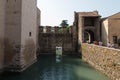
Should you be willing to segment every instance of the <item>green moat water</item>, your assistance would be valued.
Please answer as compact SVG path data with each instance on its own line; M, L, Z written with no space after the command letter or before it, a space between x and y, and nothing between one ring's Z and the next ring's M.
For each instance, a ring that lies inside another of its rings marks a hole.
M88 64L80 59L79 58L67 56L57 57L57 58L56 60L56 56L39 56L38 58L38 62L33 65L23 72L21 73L5 73L0 75L0 80L109 80L108 78L96 70Z

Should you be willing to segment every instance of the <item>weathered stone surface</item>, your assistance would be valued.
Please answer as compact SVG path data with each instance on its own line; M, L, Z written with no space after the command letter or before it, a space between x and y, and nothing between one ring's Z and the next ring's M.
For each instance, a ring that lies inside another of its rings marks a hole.
M21 66L23 69L34 63L37 59L36 54L36 47L34 41L31 39L27 40L26 41L26 42L24 46L22 47L21 54L21 61L20 62Z
M20 57L21 53L20 55L21 45L16 44L11 42L10 41L9 39L5 39L4 44L5 42L5 49L4 54L5 52L4 57L4 67L5 71L7 71L18 72L21 68L20 63L21 55Z
M74 46L72 45L74 45L73 40L74 40L72 34L73 33L67 32L67 29L66 28L58 27L53 27L47 26L46 29L46 33L43 32L43 30L44 30L42 26L40 26L39 29L38 44L39 42L39 54L55 54L56 50L56 47L62 47L63 53L64 54L69 54L67 53L72 54L72 52L76 51L74 50ZM54 31L55 32L51 32L52 28ZM63 31L60 31L61 30Z
M1 70L14 71L18 71L16 72L23 70L32 64L36 61L36 50L38 46L38 27L40 24L40 12L41 12L37 7L37 0L6 0L0 0L0 72Z
M5 66L3 65L4 63L4 43L3 45L4 41L4 35L5 23L4 25L5 21L5 2L7 1L3 0L0 0L0 73L2 70L1 69Z
M4 57L4 67L7 68L8 68L8 65L9 67L15 65L16 64L12 64L14 59L16 56L15 44L12 43L7 39L6 38L4 44L5 42L5 49L4 54L5 52Z
M5 64L4 62L5 70L8 71L17 72L21 72L31 65L32 64L37 61L36 53L36 49L35 42L34 43L33 39L28 39L27 41L26 39L25 45L18 45L10 44L10 42L9 41L5 41L5 47L6 45L5 54L5 58L4 60Z
M87 44L83 43L82 46L82 53L83 59L90 63L92 65L97 69L101 71L106 75L112 80L120 80L120 50L116 49L110 48L105 47L91 44Z

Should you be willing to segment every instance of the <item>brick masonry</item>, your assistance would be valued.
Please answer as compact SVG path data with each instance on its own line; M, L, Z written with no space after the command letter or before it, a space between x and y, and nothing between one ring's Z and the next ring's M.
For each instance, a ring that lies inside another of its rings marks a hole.
M120 80L120 50L116 49L110 48L105 47L96 45L83 43L81 46L82 53L83 59L93 66L100 71L106 75L112 80Z

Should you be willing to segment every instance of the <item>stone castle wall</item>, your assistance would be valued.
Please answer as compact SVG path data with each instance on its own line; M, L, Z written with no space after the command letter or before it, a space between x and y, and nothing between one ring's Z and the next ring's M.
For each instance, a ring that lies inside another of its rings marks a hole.
M53 33L43 33L39 34L39 47L40 51L39 49L41 55L41 53L44 54L42 53L52 54L50 53L55 54L56 48L57 47L62 47L63 49L63 53L68 53L72 52L74 48L73 49L72 38L71 34L67 34Z
M21 9L21 13L22 11L21 16L21 48L19 58L20 56L20 64L19 62L20 68L22 68L21 71L25 69L31 65L35 62L36 62L37 58L36 56L37 42L37 0L22 0Z
M55 54L56 48L57 46L58 48L58 46L63 48L63 53L67 54L67 53L71 54L70 53L74 52L73 39L73 37L71 31L70 30L72 29L66 30L68 29L60 27L56 27L46 26L47 27L40 26L39 29L39 37L38 41L39 45L39 50L40 54L44 54L42 53L46 54L45 53L49 54L53 53L51 54ZM46 29L44 33L44 27Z
M6 6L5 9L5 28L4 32L5 34L4 38L5 36L4 43L4 47L5 45L4 52L4 66L5 70L8 70L8 68L11 69L11 67L14 68L17 66L18 66L19 62L20 57L19 59L18 54L20 53L20 46L19 46L21 43L21 0L15 0L17 1L13 0L7 0L5 6ZM18 47L19 49L17 49Z
M83 59L85 60L97 69L104 73L106 75L112 80L120 80L120 50L116 49L110 48L105 47L96 45L88 44L83 43L81 46L83 48L81 48Z

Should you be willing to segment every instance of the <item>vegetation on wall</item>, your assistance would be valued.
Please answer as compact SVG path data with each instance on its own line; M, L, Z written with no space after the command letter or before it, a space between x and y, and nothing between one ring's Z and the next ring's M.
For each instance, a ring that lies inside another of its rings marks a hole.
M62 20L61 24L59 25L63 28L59 29L59 31L60 33L65 32L69 32L69 30L70 30L72 26L69 26L68 21L69 20Z
M72 26L67 26L66 28L62 28L57 31L61 33L68 32L69 34L69 30L70 30Z

